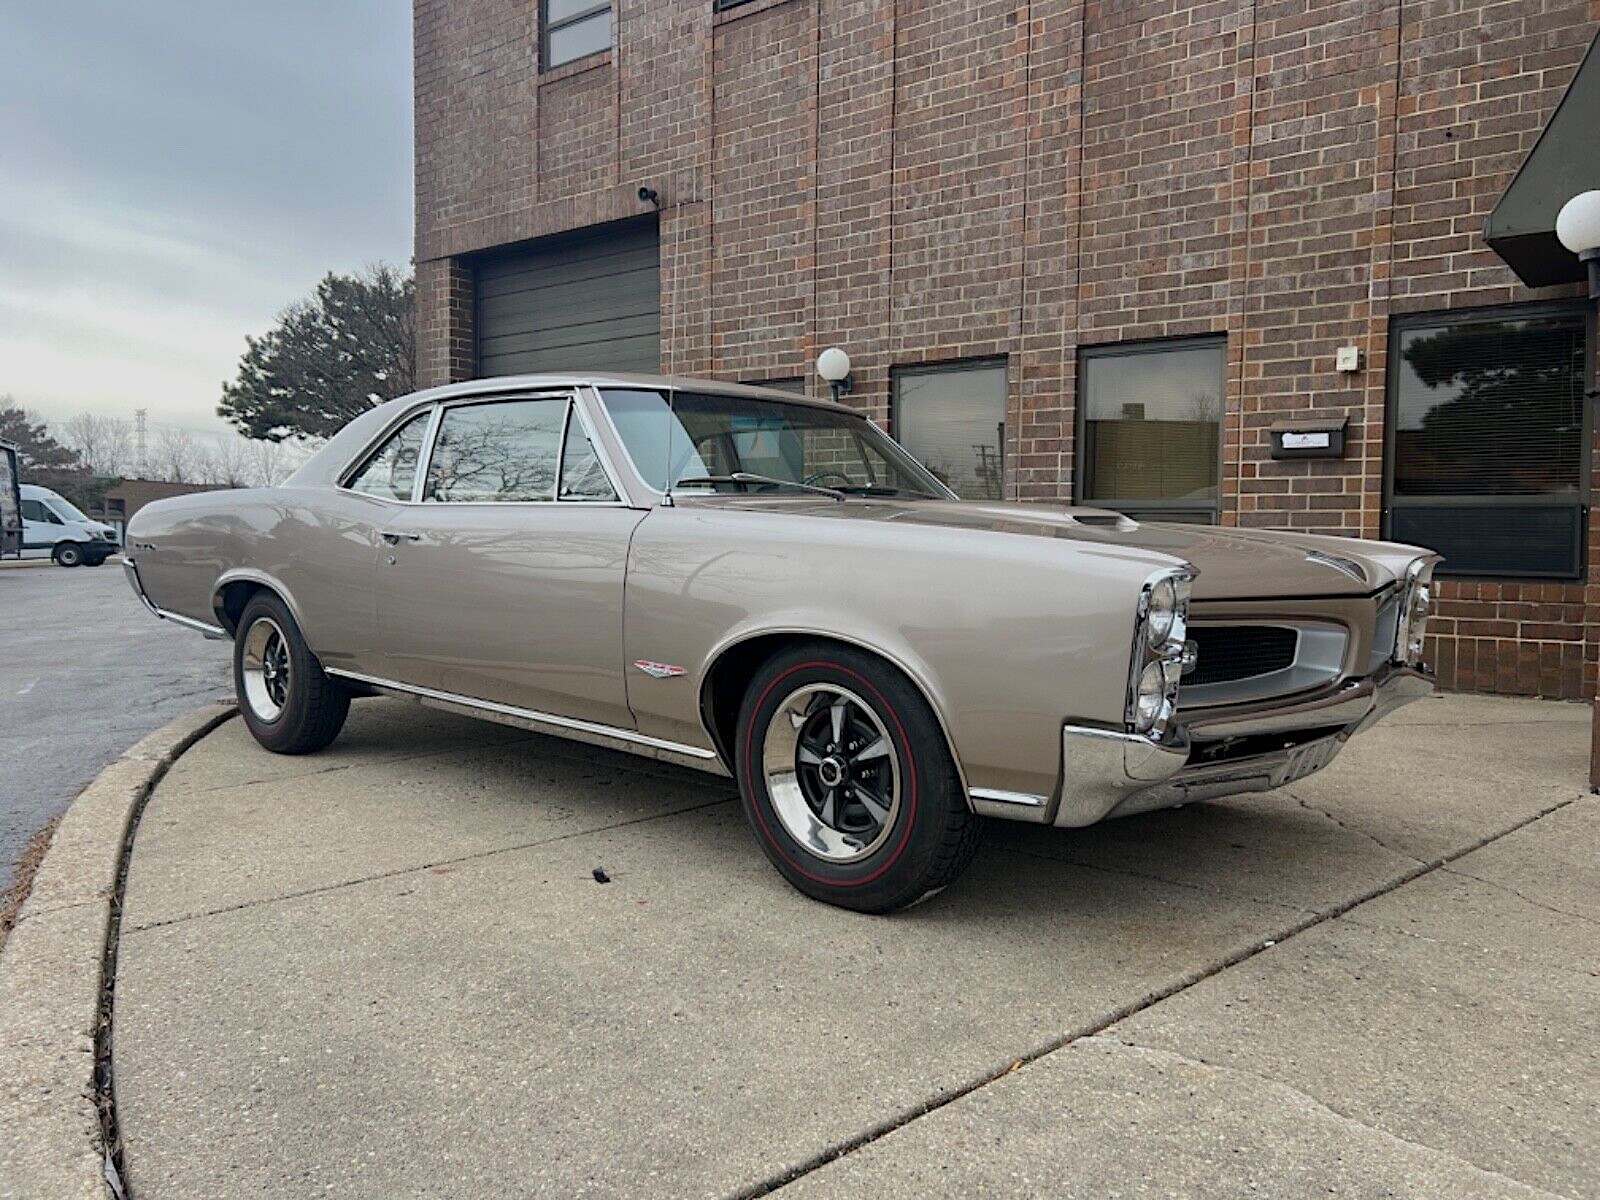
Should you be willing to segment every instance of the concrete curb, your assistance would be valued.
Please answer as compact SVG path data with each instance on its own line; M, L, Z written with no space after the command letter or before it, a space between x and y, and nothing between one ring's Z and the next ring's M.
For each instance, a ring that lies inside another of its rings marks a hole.
M101 773L68 808L36 875L32 890L0 958L0 1199L103 1200L108 1194L94 1080L96 1035L100 1017L106 942L125 846L136 812L171 764L190 746L235 713L231 703L203 707L144 737Z

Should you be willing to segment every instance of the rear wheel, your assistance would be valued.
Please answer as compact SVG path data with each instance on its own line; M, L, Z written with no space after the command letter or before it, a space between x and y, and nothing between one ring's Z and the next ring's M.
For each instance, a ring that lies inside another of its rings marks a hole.
M247 603L237 625L234 656L236 692L240 712L251 733L262 746L276 753L301 754L323 749L334 740L346 719L350 698L348 691L327 676L309 650L288 609L278 597L262 591Z
M795 887L816 899L865 912L888 912L922 900L952 882L972 859L983 826L967 807L961 782L940 726L922 694L897 670L863 652L825 642L781 652L758 671L742 704L737 740L737 767L744 810L770 860Z
M54 549L53 556L58 565L70 568L79 566L84 560L83 552L77 543L67 541L58 544Z

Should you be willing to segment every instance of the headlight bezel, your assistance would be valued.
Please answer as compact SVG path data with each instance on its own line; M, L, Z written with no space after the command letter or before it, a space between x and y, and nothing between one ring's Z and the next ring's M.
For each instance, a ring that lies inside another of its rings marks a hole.
M1182 673L1192 582L1198 572L1188 564L1155 572L1143 582L1137 606L1125 712L1126 732L1160 741L1169 733L1175 715L1178 689ZM1171 597L1169 612L1166 595Z
M1396 625L1395 643L1392 656L1395 662L1409 666L1420 666L1423 662L1427 622L1432 613L1435 598L1433 591L1433 571L1438 559L1433 557L1415 559L1406 569L1401 613Z

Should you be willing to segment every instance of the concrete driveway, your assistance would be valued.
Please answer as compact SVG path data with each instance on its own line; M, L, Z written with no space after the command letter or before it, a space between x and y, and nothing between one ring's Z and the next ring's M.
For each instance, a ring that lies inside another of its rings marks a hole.
M1328 772L1283 791L1063 832L997 825L969 874L933 902L893 918L865 918L804 900L773 873L747 831L729 783L385 700L361 701L332 750L300 760L265 755L232 720L178 760L147 806L131 860L115 997L115 1090L134 1196L656 1196L1197 1195L1593 1195L1600 1168L1594 1116L1600 1101L1600 805L1584 790L1589 712L1584 706L1463 697L1422 701L1356 742Z
M13 863L36 831L66 808L73 796L134 741L204 701L231 696L231 647L152 617L130 590L117 559L96 568L66 568L9 562L0 573L0 769L0 891L12 882Z

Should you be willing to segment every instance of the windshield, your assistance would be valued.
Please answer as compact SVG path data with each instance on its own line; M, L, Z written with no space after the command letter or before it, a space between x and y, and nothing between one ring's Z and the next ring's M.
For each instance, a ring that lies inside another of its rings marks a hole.
M675 490L681 487L732 493L773 490L789 484L826 488L847 494L951 499L951 494L883 432L861 417L815 406L710 394L678 392L669 410L666 394L655 390L603 388L601 395L607 412L639 475L655 490L664 492L669 477ZM762 480L734 480L735 475L762 476Z
M91 520L70 502L64 498L57 495L51 497L47 502L56 512L60 516L67 520L85 522Z

